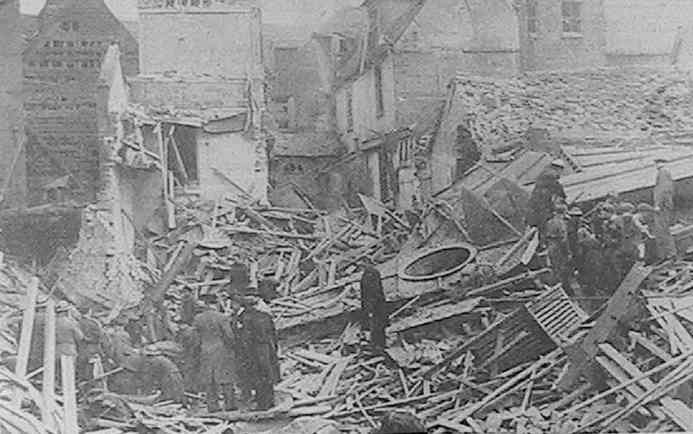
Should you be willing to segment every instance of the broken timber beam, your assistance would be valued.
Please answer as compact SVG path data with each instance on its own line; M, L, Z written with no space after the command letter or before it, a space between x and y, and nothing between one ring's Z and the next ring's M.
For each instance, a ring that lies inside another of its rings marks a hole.
M32 278L27 289L22 320L22 326L20 334L18 353L15 368L15 375L22 380L26 376L31 344L31 340L35 314L36 302L39 286L39 282L38 278ZM21 402L21 393L15 393L12 401L13 407L19 407Z
M535 278L550 271L547 267L539 270L526 272L519 275L471 290L464 295L467 297L471 297L484 296L492 293L507 286L526 280L534 279Z
M587 334L581 343L565 349L569 359L566 371L557 384L557 388L562 391L569 391L582 374L592 363L599 350L598 345L607 340L620 320L628 311L642 282L650 273L653 268L645 266L641 263L636 263L625 278L609 301L605 310L596 321L594 326Z

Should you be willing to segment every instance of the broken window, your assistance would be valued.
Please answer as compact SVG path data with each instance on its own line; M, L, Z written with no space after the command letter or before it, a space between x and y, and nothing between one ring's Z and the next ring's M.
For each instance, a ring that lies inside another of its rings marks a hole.
M376 65L374 69L375 83L376 112L376 117L383 117L385 110L384 102L383 83L382 69L381 65Z
M52 43L52 46L55 48L62 48L63 46L63 41L54 40Z
M198 182L198 146L197 137L198 129L194 127L175 125L171 138L168 142L168 166L173 172L181 185L189 185ZM168 136L171 126L164 126L163 130Z
M582 4L581 1L571 0L562 2L562 23L563 33L570 34L579 34L582 32L581 19L581 8Z
M538 9L537 0L527 0L527 31L529 35L535 35L539 32Z
M71 27L70 22L62 22L60 25L60 29L63 31L69 31Z
M346 103L345 105L347 130L352 131L354 127L353 106L353 95L351 87L348 87L346 95Z

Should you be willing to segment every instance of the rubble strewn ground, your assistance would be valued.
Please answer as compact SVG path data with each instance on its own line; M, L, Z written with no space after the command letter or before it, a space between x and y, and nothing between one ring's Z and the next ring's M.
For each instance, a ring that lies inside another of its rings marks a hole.
M142 344L147 352L179 357L181 348L173 342L182 324L182 301L190 295L227 291L229 271L238 263L250 264L256 280L280 282L270 303L281 337L281 381L277 386L277 407L265 412L241 411L206 414L198 391L189 390L190 406L155 401L156 395L125 396L99 387L78 387L79 418L86 432L207 432L368 432L388 410L409 410L425 421L431 432L612 432L693 430L689 380L693 378L692 351L693 262L684 259L662 263L654 267L636 265L610 300L602 296L603 308L592 312L593 300L568 297L562 287L541 282L542 270L520 263L506 275L469 282L470 267L451 280L422 283L420 295L407 297L407 290L388 289L390 317L387 352L378 354L370 348L358 322L358 272L354 264L365 255L376 259L386 280L399 278L388 274L388 263L406 252L416 234L416 219L378 208L337 217L312 210L271 209L230 201L178 203L176 228L143 239L139 249L156 281L169 280L163 292L166 318ZM41 372L14 375L13 358L4 357L5 365L0 371L5 401L0 419L20 429L43 430ZM17 339L30 275L14 264L5 261L0 278L3 292L2 349L5 356L17 353ZM104 326L125 317L147 318L146 312L136 308L115 313L112 309L95 312ZM21 389L25 398L21 410L10 405L11 395ZM504 250L527 252L527 236ZM42 286L37 302L42 308L53 296Z

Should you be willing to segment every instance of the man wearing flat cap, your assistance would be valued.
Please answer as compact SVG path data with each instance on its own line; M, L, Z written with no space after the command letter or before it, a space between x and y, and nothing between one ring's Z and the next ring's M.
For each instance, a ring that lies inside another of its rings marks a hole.
M674 205L674 182L670 171L666 167L667 160L663 158L657 158L655 161L655 167L657 172L655 186L653 192L653 201L655 209L655 218L654 233L656 241L658 258L661 260L671 258L676 256L676 249L674 240L669 227L674 223L673 219Z
M545 234L545 226L548 220L552 218L554 209L554 203L565 201L566 195L563 187L560 182L560 177L565 167L565 163L561 160L557 159L539 175L536 181L528 203L528 213L526 219L527 224L537 228L542 238Z

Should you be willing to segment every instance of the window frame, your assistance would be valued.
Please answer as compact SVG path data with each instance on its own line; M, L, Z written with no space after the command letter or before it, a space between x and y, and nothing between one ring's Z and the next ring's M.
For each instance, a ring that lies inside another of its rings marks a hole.
M527 33L530 37L534 37L538 36L539 32L538 2L538 0L526 0L526 17Z
M582 0L561 0L561 30L563 37L583 37ZM565 9L567 6L571 8L575 8L576 10Z

